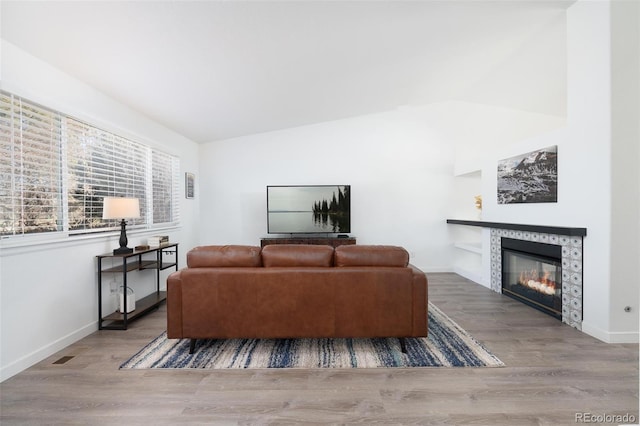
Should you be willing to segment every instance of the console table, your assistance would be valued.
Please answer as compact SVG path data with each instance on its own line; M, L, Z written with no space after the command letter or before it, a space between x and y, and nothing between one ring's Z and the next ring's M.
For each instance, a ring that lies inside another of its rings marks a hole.
M178 269L178 243L168 243L159 246L141 250L126 254L118 254L108 253L96 256L98 263L98 321L99 329L107 329L126 330L129 321L139 317L158 307L166 298L166 291L160 291L160 271L170 268ZM156 291L151 294L136 301L134 311L127 313L127 293L128 281L127 276L130 271L156 270ZM124 312L116 311L103 317L102 306L102 280L103 274L109 274L116 273L122 274L123 300ZM108 259L112 259L112 266L103 268L103 262ZM168 261L165 256L172 256ZM102 324L106 321L110 324Z
M334 248L341 245L356 245L356 238L354 237L341 238L335 237L283 237L277 238L261 238L261 247L274 244L301 244L324 245L328 245L334 247Z

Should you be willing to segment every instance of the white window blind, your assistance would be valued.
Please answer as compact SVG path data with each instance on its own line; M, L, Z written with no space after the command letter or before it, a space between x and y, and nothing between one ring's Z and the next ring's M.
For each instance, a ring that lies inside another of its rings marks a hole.
M58 231L62 230L63 216L61 204L61 117L58 113L48 110L7 93L0 92L0 154L2 159L0 166L0 231L2 235L17 235L29 233Z
M102 219L103 198L107 196L135 197L140 200L141 218L128 220L129 227L142 227L179 224L179 158L64 115L0 90L0 233L3 237L48 232L86 233L117 227L117 221L106 221Z
M116 221L107 222L102 219L102 208L103 198L107 196L118 196L138 198L140 202L141 219L128 219L129 226L146 223L146 215L147 196L146 185L148 148L142 145L76 120L67 118L65 132L67 136L66 148L68 171L67 176L69 223L69 231L83 231L117 225Z
M171 156L160 151L152 150L152 183L153 205L153 223L179 223L179 188L178 184L179 176L179 163L177 157Z

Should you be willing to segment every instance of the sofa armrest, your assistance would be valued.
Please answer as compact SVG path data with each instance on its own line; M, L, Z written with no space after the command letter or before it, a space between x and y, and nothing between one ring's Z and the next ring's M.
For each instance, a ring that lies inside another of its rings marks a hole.
M412 270L413 274L412 296L413 298L413 330L414 336L426 336L428 331L428 281L425 273L418 268L410 264L407 266Z
M183 338L182 298L182 270L171 273L168 277L167 282L167 338Z

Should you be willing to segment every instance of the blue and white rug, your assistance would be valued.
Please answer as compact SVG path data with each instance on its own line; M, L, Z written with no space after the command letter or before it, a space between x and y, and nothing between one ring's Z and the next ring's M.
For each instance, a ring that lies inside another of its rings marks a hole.
M181 369L229 369L282 368L378 368L401 367L501 367L505 364L486 349L470 335L435 306L429 302L429 335L425 338L406 338L407 353L402 353L398 339L394 338L248 339L235 339L199 340L194 353L189 355L190 339L167 339L165 332L120 366L121 369Z

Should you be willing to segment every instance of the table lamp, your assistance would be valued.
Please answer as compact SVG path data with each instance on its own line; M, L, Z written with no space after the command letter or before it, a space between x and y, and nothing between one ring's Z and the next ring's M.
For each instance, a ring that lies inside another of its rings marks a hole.
M133 252L133 249L127 247L128 241L126 234L126 224L125 219L134 218L140 218L140 213L139 200L136 198L110 197L105 197L103 201L103 219L121 219L121 230L119 242L120 246L119 248L113 250L113 254L128 254Z

